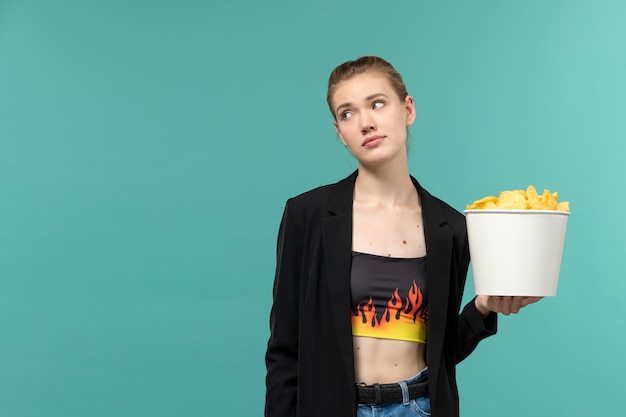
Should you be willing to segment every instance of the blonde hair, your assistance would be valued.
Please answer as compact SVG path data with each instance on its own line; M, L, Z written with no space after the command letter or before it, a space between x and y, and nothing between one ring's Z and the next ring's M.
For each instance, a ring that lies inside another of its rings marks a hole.
M401 100L403 100L409 95L401 75L388 61L376 56L364 56L354 60L345 62L336 67L330 75L328 83L327 98L327 102L332 115L335 117L331 102L331 97L340 82L346 81L357 75L372 72L379 72L386 76L389 81Z

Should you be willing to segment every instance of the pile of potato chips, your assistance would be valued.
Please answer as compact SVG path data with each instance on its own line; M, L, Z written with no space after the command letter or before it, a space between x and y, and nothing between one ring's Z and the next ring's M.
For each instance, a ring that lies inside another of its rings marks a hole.
M534 186L530 185L526 190L509 190L500 192L499 197L492 196L488 196L478 200L466 207L468 210L479 209L518 209L541 210L550 210L565 211L569 212L569 202L558 202L558 192L551 193L549 190L544 190L542 196L538 195L537 191Z

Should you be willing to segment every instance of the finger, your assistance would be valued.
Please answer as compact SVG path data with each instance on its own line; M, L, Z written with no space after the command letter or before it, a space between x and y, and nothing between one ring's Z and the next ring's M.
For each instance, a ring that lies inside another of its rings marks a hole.
M498 296L489 296L488 301L489 305L489 309L493 312L498 313L502 312L502 297Z
M542 299L544 297L523 297L522 306L523 307L536 302Z
M507 316L512 313L511 312L512 298L511 296L505 296L503 297L502 298L502 305L501 303L502 309L502 313Z
M502 313L504 312L503 305L504 301L504 297L502 296L490 296L491 306L491 310L496 313Z
M522 307L523 302L525 297L517 296L516 297L512 297L511 309L511 313L516 314L519 312Z

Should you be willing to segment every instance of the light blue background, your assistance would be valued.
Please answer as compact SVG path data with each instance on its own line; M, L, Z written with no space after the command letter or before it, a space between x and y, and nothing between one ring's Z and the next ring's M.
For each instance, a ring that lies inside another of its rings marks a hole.
M626 363L623 353L624 281L626 82L626 2L618 1L285 1L0 1L0 414L4 416L262 416L264 393L264 351L267 338L276 234L285 199L306 190L347 176L356 166L336 137L325 101L327 76L336 64L368 53L384 56L401 72L417 104L418 118L411 132L410 168L426 188L459 209L483 195L529 185L557 190L571 208L558 295L531 306L518 316L502 318L498 336L484 342L458 369L463 416L616 415L621 407ZM466 300L474 293L468 284Z

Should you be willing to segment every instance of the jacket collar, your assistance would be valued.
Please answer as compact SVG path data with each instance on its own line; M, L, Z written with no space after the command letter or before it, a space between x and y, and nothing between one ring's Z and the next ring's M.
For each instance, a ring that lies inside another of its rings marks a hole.
M355 182L358 175L358 170L352 173L351 175L344 179L333 185L329 194L327 209L330 214L343 214L347 213L352 214L353 198Z

